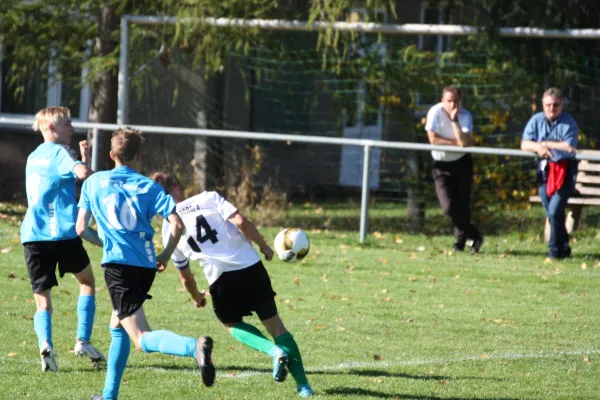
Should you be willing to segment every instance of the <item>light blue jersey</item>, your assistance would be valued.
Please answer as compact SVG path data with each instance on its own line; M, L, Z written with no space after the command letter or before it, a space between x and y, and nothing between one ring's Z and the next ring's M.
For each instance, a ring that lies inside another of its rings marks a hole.
M176 205L171 196L165 193L161 186L150 179L125 166L121 166L109 171L98 172L88 178L83 184L79 207L91 211L97 223L99 237L103 244L103 255L102 264L112 263L129 265L150 268L156 268L156 257L153 242L154 231L150 222L155 215L159 214L166 218L174 211Z
M45 142L37 147L28 157L26 167L26 188L28 204L28 208L21 227L21 243L40 241L55 241L72 239L77 237L75 226L77 216L76 183L76 176L72 169L81 162L69 154L68 147L52 142Z

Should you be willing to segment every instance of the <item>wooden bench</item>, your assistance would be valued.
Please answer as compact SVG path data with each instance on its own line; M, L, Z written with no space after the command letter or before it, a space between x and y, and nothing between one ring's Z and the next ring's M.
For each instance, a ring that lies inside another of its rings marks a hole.
M567 208L565 225L569 235L578 229L582 211L585 206L600 206L600 161L591 161L581 160L578 165L578 171L575 188L581 194L576 197L570 197L567 204ZM546 219L544 234L545 242L549 241L550 235L550 225L548 219ZM600 156L600 151L592 150L580 150L578 153L587 155ZM532 196L528 199L533 203L541 203L540 196Z

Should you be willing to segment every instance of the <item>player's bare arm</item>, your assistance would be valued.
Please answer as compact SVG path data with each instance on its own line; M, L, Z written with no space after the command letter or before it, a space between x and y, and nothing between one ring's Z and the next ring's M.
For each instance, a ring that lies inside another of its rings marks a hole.
M161 253L157 255L156 259L158 272L162 272L166 268L169 260L171 256L175 250L180 239L184 229L184 225L180 217L179 217L174 210L167 218L169 225L169 236L166 244L164 249Z
M74 172L78 179L83 180L87 179L89 176L93 174L93 171L86 164L80 163L73 168L73 172Z
M81 155L81 160L84 164L88 164L89 159L90 161L89 152L89 145L87 140L83 140L79 142L79 146Z
M197 283L193 274L190 268L188 268L179 271L180 280L183 286L190 295L195 304L196 308L200 308L206 306L206 299L204 290L198 290Z
M239 212L236 212L228 218L228 221L235 225L240 231L244 235L253 242L257 244L260 250L264 255L266 260L268 261L272 260L274 253L270 247L265 241L258 231L256 227L252 222L248 220Z
M85 240L97 246L102 247L102 243L99 238L97 231L91 228L89 224L91 217L91 212L88 210L80 208L79 211L76 223L76 231L78 235Z

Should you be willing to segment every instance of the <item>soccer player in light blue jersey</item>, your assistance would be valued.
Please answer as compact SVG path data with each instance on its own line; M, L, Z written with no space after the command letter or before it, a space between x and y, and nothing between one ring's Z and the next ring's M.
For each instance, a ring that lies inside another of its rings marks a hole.
M51 288L58 285L56 274L57 265L61 279L66 273L72 273L80 284L80 293L77 307L78 321L76 342L74 351L77 355L89 357L94 363L105 358L90 343L96 307L95 300L95 282L89 258L75 229L77 213L76 186L76 179L85 179L93 173L85 164L88 158L86 141L79 142L83 161L77 160L76 155L69 147L74 131L71 121L69 109L64 107L48 107L37 113L33 129L41 131L44 141L28 157L26 167L26 187L28 207L21 229L21 242L24 247L24 253L37 310L34 316L34 327L38 340L43 371L58 371L54 352L52 336L52 315Z
M149 353L153 352L195 358L200 369L203 383L207 386L214 384L215 372L211 357L213 342L209 336L201 336L197 339L181 336L166 330L151 331L142 305L150 297L149 292L157 271L164 270L182 234L183 223L175 211L175 202L157 183L135 171L134 167L140 158L143 139L141 132L131 128L123 128L113 132L110 155L116 165L114 169L96 173L83 183L76 229L79 236L92 238L92 242L100 241L103 248L102 264L106 283L114 310L110 323L111 342L107 362L107 374L102 395L93 395L92 399L114 400L118 398L119 387L130 351L130 339L137 349ZM163 252L155 254L153 239L154 232L150 220L156 215L162 215L170 224L169 238ZM98 226L97 232L88 226L92 213Z

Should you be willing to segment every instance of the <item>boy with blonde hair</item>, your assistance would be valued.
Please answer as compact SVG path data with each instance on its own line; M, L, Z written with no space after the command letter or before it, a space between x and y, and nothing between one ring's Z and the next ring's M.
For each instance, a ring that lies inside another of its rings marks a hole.
M81 287L77 307L78 321L76 342L74 352L80 356L88 356L94 363L105 358L90 343L95 313L95 282L89 258L75 230L75 224L77 212L76 189L76 179L84 180L93 173L86 164L88 157L87 140L79 143L83 161L76 160L76 153L69 147L74 131L71 121L69 109L64 107L49 107L38 112L33 126L33 130L40 130L45 140L28 156L26 167L26 186L28 209L21 227L21 242L24 247L24 254L36 305L36 312L34 316L34 329L37 335L43 371L57 371L52 338L52 313L51 290L53 286L57 286L56 271L57 266L61 278L67 273L72 273Z
M207 386L212 386L215 379L215 371L211 357L213 342L209 336L201 336L197 339L178 335L170 331L162 330L152 331L147 321L143 307L144 302L151 298L149 294L156 272L164 270L178 242L183 230L183 223L176 213L174 199L165 192L159 184L135 171L134 167L140 159L143 138L141 132L131 128L122 128L112 133L110 157L116 164L114 169L97 173L83 183L76 229L80 235L103 247L102 263L105 280L114 310L110 323L111 342L109 350L105 383L102 395L92 395L93 400L117 400L120 384L130 352L130 342L133 341L137 349L148 353L155 352L172 355L195 358L200 370L203 383ZM153 240L154 231L151 225L152 217L159 214L171 223L167 242L163 251L155 255ZM88 227L92 213L98 226L98 232Z

